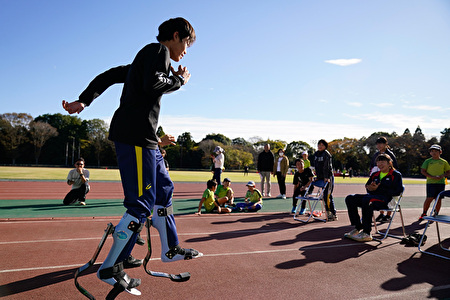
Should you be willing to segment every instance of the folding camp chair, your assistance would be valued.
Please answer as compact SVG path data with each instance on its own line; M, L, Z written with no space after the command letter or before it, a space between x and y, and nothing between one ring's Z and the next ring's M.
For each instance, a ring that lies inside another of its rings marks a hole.
M380 241L380 242L389 236L395 238L401 239L406 236L404 222L400 203L402 198L403 193L405 189L403 185L403 190L401 194L399 196L393 197L393 198L388 204L388 208L386 209L381 209L377 211L392 212L391 218L389 223L385 231L383 232L378 229L375 219L375 217L373 214L373 221L375 229L375 232L380 235L381 235L381 238L378 238L374 237L374 240ZM400 236L389 234L389 231L392 225L392 223L397 212L400 214L402 230L403 232L403 236Z
M450 224L450 215L437 214L435 209L438 202L441 197L443 198L441 200L442 202L444 197L450 197L450 190L440 192L434 201L433 207L429 216L422 217L425 220L427 220L427 224L425 226L421 239L419 243L418 248L420 252L428 254L449 260L450 260L450 257L444 256L433 252L427 251L421 249L421 245L425 235L425 233L431 223L434 222L436 223L437 233L438 239L438 243L441 249L450 252L450 249L442 246L439 228L439 223Z
M322 180L318 180L313 182L306 188L306 192L304 196L298 196L297 199L299 200L296 208L294 214L294 220L296 220L307 223L310 219L317 220L325 222L327 221L327 217L326 206L324 196L324 192L329 182L325 182ZM303 200L307 201L309 210L309 215L306 220L299 218L299 213L301 209L301 205ZM321 204L321 211L316 212L316 208L319 203ZM324 218L319 217L324 215Z

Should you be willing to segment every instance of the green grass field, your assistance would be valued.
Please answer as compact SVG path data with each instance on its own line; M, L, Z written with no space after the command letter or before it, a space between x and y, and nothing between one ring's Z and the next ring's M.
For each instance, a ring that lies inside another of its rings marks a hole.
M71 168L32 167L0 167L0 180L40 180L61 181L65 181L68 173ZM212 178L212 173L208 171L187 171L173 170L169 172L171 177L174 182L205 182L211 178ZM120 181L119 169L89 169L91 180L102 181ZM252 172L250 172L248 176L244 176L242 172L236 172L226 171L222 174L222 178L229 177L234 182L247 182L251 180L256 182L260 181L259 174ZM344 179L338 176L335 180L337 184L341 183L362 184L367 181L367 177L356 177ZM414 179L404 178L404 184L425 184L425 179ZM286 182L291 184L293 175L288 175Z

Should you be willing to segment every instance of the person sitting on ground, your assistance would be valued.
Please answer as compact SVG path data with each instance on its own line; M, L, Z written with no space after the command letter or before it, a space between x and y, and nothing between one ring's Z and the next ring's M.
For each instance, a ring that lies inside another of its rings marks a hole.
M200 201L197 214L201 216L201 209L203 204L207 213L213 212L222 213L227 213L231 212L231 209L222 206L228 201L228 197L220 198L216 199L214 193L217 187L217 183L215 179L207 180L207 188L204 192Z
M234 206L234 193L230 186L232 181L228 178L224 178L223 183L222 185L219 185L214 193L215 195L219 200L220 203L221 199L226 198L227 200L225 204L230 206Z
M390 147L387 140L383 135L376 140L376 147L378 151L376 152L372 158L370 165L370 172L369 176L378 171L379 171L378 167L376 165L376 159L380 154L384 153L390 156L392 160L394 169L398 169L398 167L397 160L395 155L390 149ZM391 212L387 212L385 216L383 211L380 211L380 215L376 218L376 222L386 223L390 222L391 218Z
M379 154L376 160L379 171L370 176L365 186L368 194L358 194L348 195L345 200L347 206L349 218L351 223L355 228L343 236L358 241L372 241L371 231L373 210L388 209L388 204L394 196L400 195L403 191L402 176L393 166L392 160L388 154ZM362 223L358 211L358 207L361 207L362 213Z
M242 211L255 212L261 209L263 205L262 195L260 191L254 187L256 186L254 181L249 181L246 186L248 187L248 190L245 196L245 202L243 203L237 203L235 209L237 211Z
M67 178L67 184L72 186L71 190L65 197L62 204L66 205L77 204L85 206L86 204L86 196L90 189L89 183L89 176L90 174L88 170L84 168L85 162L83 158L78 158L74 164L75 168L69 171Z
M297 196L304 196L306 192L307 187L312 183L314 175L309 167L305 168L303 159L295 159L295 163L297 170L294 175L293 182L294 186L293 199L293 205L291 213L295 213L298 201ZM306 205L306 201L304 199L301 204L301 209L298 215L303 215L305 210Z

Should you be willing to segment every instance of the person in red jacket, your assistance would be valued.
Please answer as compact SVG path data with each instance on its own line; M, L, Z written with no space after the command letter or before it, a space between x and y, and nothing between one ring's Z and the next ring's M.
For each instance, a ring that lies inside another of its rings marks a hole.
M403 191L402 176L393 166L392 160L388 154L379 154L376 160L379 171L371 175L366 184L367 194L358 194L348 195L345 200L351 225L355 226L355 228L343 236L354 240L363 242L372 240L371 232L373 211L385 208L388 208L388 203L396 196L400 195ZM357 208L361 206L362 214L362 222Z

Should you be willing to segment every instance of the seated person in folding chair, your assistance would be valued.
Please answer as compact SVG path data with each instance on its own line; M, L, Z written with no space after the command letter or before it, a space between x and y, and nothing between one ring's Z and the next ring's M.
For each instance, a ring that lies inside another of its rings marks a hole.
M314 174L313 176L312 170L308 167L304 168L304 163L303 159L296 159L295 163L297 170L294 175L293 182L294 186L293 199L293 205L291 213L295 213L298 201L297 196L304 196L306 192L306 188L310 185L313 180ZM298 215L303 215L306 206L306 202L304 199L301 204L301 209Z
M336 211L332 194L334 187L334 178L332 164L332 156L327 149L329 143L322 139L318 141L318 151L315 152L314 157L314 166L317 178L316 177L316 181L329 182L323 194L324 200L326 207L327 213L327 217L328 221L334 221L338 219L336 213Z
M395 170L392 163L392 159L386 154L379 154L376 160L377 165L380 170L370 176L365 186L368 194L358 194L348 195L345 200L347 206L349 218L351 223L355 228L343 236L363 243L363 241L372 241L371 233L373 210L388 209L388 203L396 196L400 195L403 190L402 177L401 173ZM358 207L361 207L362 213L362 223L358 211Z
M215 179L207 180L207 188L204 192L200 201L197 214L201 216L201 209L203 204L207 213L215 212L220 214L221 213L227 213L231 212L231 209L222 206L228 201L227 197L219 198L218 199L214 193L217 187L217 183Z
M224 203L230 206L234 206L234 193L230 186L232 181L228 178L224 178L223 183L223 184L217 186L217 190L213 193L220 199L225 198L228 200Z
M395 154L390 150L390 147L387 140L383 135L376 140L376 147L378 151L375 153L371 160L370 167L370 172L369 176L378 171L379 171L378 167L376 165L376 159L380 154L384 153L390 156L393 162L393 167L398 170L398 166L397 161ZM382 210L380 213L378 217L376 218L376 222L386 223L390 222L391 218L391 211L388 211L385 216Z
M245 203L237 203L235 209L237 211L242 211L255 212L261 209L263 205L262 195L260 191L259 190L255 188L255 182L251 181L249 181L246 186L248 187L248 190L245 196Z

